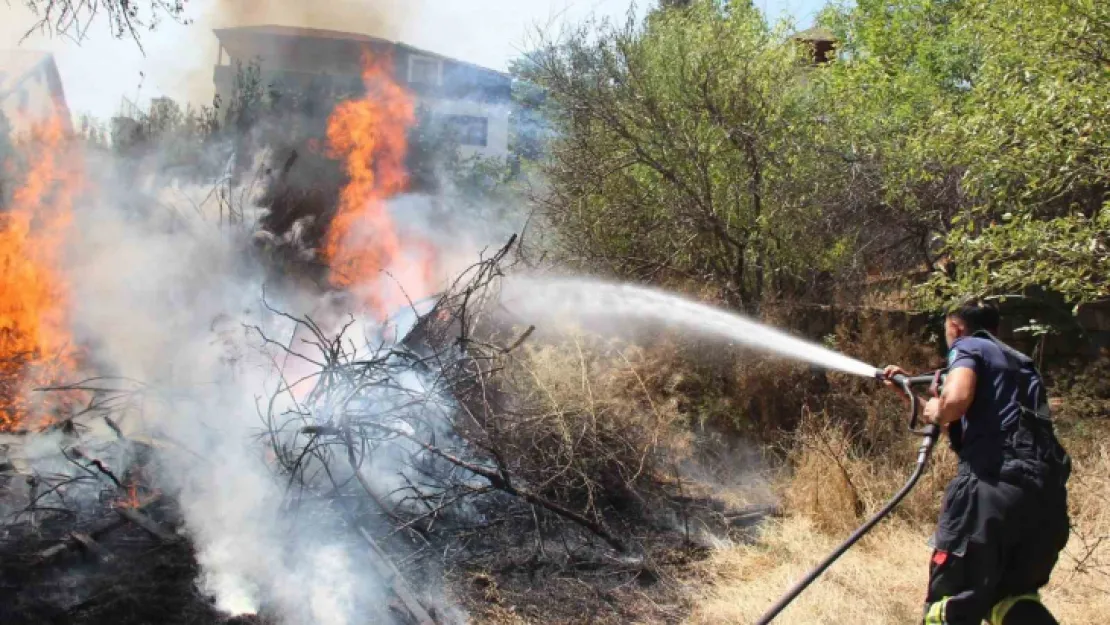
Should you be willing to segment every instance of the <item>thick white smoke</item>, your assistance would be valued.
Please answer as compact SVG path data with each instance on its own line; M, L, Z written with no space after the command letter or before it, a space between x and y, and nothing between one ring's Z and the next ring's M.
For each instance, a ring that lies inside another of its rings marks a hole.
M157 486L178 499L185 521L184 530L196 548L204 577L197 582L229 613L268 611L291 625L342 625L362 621L386 604L384 582L373 574L368 550L336 510L307 505L296 515L288 514L287 479L272 462L260 412L268 409L279 415L294 405L293 394L279 392L286 381L312 372L312 366L290 359L281 348L264 344L260 333L298 349L292 321L267 311L267 305L294 315L312 314L323 323L360 311L334 308L334 301L314 292L265 289L263 269L250 254L251 227L218 227L210 188L165 188L153 177L140 189L121 187L106 166L92 176L91 190L77 206L65 273L71 286L72 317L76 341L87 348L89 371L140 383L146 389L141 408L113 415L126 436L157 441L162 452ZM396 488L401 455L380 454L363 471L380 494ZM348 335L356 347L378 330L371 318L360 318ZM57 441L45 438L37 442L57 453ZM400 318L402 326L416 321L412 314ZM391 398L381 397L383 410Z
M289 514L288 481L270 458L261 411L281 413L294 407L294 393L279 393L286 381L312 373L312 367L263 342L257 328L276 341L297 344L291 320L271 313L262 302L295 316L310 313L325 325L342 323L350 311L317 292L266 284L266 270L251 253L257 215L248 213L246 223L231 228L220 221L214 183L180 187L156 176L160 155L151 153L136 184L135 162L116 162L106 153L89 155L88 190L77 201L64 274L69 285L74 339L84 349L89 374L122 378L145 391L130 409L113 415L126 437L157 442L160 468L156 486L177 500L203 572L198 584L228 613L267 611L289 625L346 625L384 614L388 589L371 568L367 551L338 510L305 505L309 513ZM479 257L481 249L500 247L523 219L500 210L490 214L461 213L452 199L409 195L393 199L389 207L400 229L433 248L436 259L435 284L404 284L414 278L399 271L362 287L403 293L391 301L404 301L411 294L430 294ZM354 0L318 10L293 2L227 2L205 1L196 30L209 40L208 26L266 22L359 30L391 38L406 11L392 7L366 10L367 2ZM202 71L182 71L180 80L197 84L196 93L210 93L215 47L174 47L178 64ZM379 496L399 487L403 449L393 454L379 454L362 470ZM36 467L62 472L75 470L57 453L59 433L32 439L25 453L42 459ZM355 344L378 333L372 316L358 319L351 336ZM252 205L248 188L235 191L246 210ZM101 426L88 435L111 439L114 433ZM404 383L416 388L422 381L414 375ZM116 466L125 467L129 458L110 458ZM95 437L81 445L96 448ZM416 321L403 315L401 326Z
M148 172L135 178L133 167L100 151L88 159L88 190L76 203L64 274L69 285L73 338L86 352L88 374L108 376L143 390L130 408L112 415L126 437L154 441L159 450L156 486L177 500L184 518L183 530L196 549L203 576L197 582L228 613L265 612L290 625L345 625L384 615L388 586L374 571L369 551L339 509L309 501L290 514L289 480L275 463L263 416L303 409L296 403L310 387L312 380L288 392L287 383L314 373L315 366L293 357L263 336L303 353L311 353L293 321L270 308L297 316L309 314L327 330L336 330L354 315L355 322L346 333L352 347L368 349L382 340L383 328L373 315L360 316L356 298L336 298L283 279L268 285L266 269L253 250L258 213L249 194L235 195L243 204L245 223L229 226L218 218L219 198L210 185L182 186ZM436 254L436 284L403 284L395 274L372 279L373 288L432 293L491 247L501 247L517 221L466 217L449 198L408 195L391 200L390 211L400 230ZM397 445L372 456L361 470L377 496L386 497L403 483L404 460L416 450ZM384 335L399 339L417 319L414 310L401 309ZM365 399L378 404L364 409L390 411L403 400L384 392ZM403 392L423 393L422 378L415 373L397 377ZM352 475L342 455L331 470L342 478ZM59 442L44 437L30 445L56 451ZM311 414L304 422L325 422L331 415ZM113 433L101 426L99 435L111 440ZM96 431L82 445L95 445ZM130 459L112 458L122 468Z
M265 600L288 622L344 625L356 604L380 598L381 591L357 564L348 544L328 536L333 518L293 525L283 513L284 485L258 436L263 426L257 407L280 388L274 349L265 349L253 326L287 341L293 329L287 320L267 314L262 304L263 276L248 254L248 232L220 227L202 214L181 225L168 219L192 202L187 190L154 190L149 204L135 206L135 192L118 193L102 192L77 210L74 236L69 251L74 323L78 341L89 346L94 369L144 383L156 399L118 424L126 434L173 442L162 458L161 485L177 496L205 575L202 584L216 596L220 607L232 612L255 612ZM308 312L314 298L287 296L272 304L295 313Z

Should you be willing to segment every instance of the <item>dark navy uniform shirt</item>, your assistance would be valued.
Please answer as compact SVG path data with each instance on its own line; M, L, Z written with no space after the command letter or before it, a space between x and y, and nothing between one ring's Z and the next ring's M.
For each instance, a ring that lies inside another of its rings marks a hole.
M961 459L977 468L999 470L1003 459L1003 448L1008 434L1018 427L1022 405L1035 410L1040 406L1045 396L1042 382L1031 360L1022 354L1002 345L984 333L980 335L960 337L952 344L948 357L949 370L968 367L976 373L976 386L973 400L965 415L961 419L962 435L959 453Z

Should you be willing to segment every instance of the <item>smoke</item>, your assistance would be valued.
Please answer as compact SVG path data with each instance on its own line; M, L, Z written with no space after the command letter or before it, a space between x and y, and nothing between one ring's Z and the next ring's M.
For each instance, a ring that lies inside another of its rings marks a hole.
M216 194L210 184L178 184L157 171L174 145L161 145L141 163L96 152L86 157L89 191L77 200L64 262L74 343L84 346L86 371L142 389L128 408L112 415L126 438L158 441L156 486L177 500L184 518L183 531L194 545L203 573L197 584L227 613L270 613L289 625L388 622L385 582L372 569L367 547L353 530L346 511L304 500L294 515L288 480L274 465L263 415L299 412L298 395L308 383L290 391L288 382L313 373L313 366L289 356L286 348L304 347L293 322L273 309L297 316L311 314L327 332L356 316L352 344L361 347L382 332L376 319L313 287L278 278L255 250L261 212L252 209L262 188L248 181L229 195ZM411 277L396 272L355 286L401 292L390 301L402 302L414 293L431 293L476 259L482 248L500 247L521 220L501 203L482 216L448 184L441 195L405 195L388 200L387 208L399 228L435 251L434 284L410 284ZM335 2L319 4L291 0L282 2L215 2L188 28L209 38L210 27L265 23L336 29L390 38L409 15L400 3ZM176 61L192 92L210 94L215 47L188 46ZM379 496L400 485L401 459L414 450L401 449L375 456L362 471ZM33 438L27 449L39 469L56 473L74 469L56 455L59 434ZM227 197L236 198L245 219L237 226L221 225L218 216ZM93 449L114 435L104 427L87 432L81 446ZM109 466L126 467L131 460L125 452L106 447L102 457ZM386 411L398 400L385 394L375 400ZM331 467L339 480L351 477L350 467ZM423 381L413 374L404 385L419 390ZM403 315L394 337L416 318ZM306 259L317 250L301 250Z
M154 30L140 29L141 51L133 40L112 38L107 21L101 16L89 22L83 41L75 41L76 32L54 33L35 29L40 18L23 3L4 4L0 21L0 47L51 52L55 55L74 113L91 113L102 120L118 113L121 96L141 103L151 96L164 95L195 106L212 104L214 92L212 72L217 60L218 42L211 29L266 24L327 29L398 39L415 16L410 3L385 0L337 0L326 2L313 2L305 0L192 0L186 3L181 24L162 16ZM145 20L151 17L149 6L139 8Z
M243 204L244 220L237 226L219 225L220 197L209 185L172 183L155 172L134 177L134 161L97 153L86 158L89 191L77 200L73 213L72 236L65 250L64 271L70 290L70 317L74 342L85 347L87 371L140 386L144 390L132 408L112 415L126 438L160 441L155 485L177 500L203 572L198 584L228 613L272 613L289 625L344 625L357 622L388 622L385 582L373 571L367 547L353 530L347 513L321 502L301 501L294 515L288 479L274 464L263 415L304 411L297 398L311 382L285 393L287 382L314 373L314 366L290 357L284 347L263 340L263 335L289 348L306 351L293 321L272 311L311 316L327 331L337 329L353 314L356 322L347 337L358 349L381 341L382 328L376 316L344 305L345 300L281 277L276 281L254 245L261 211L251 209L262 189L246 195L252 181L229 194ZM436 251L435 285L405 283L404 274L384 275L356 287L400 290L401 295L437 289L477 258L483 248L500 247L519 220L504 206L479 215L446 184L444 195L400 195L385 205L404 237ZM378 497L403 485L404 462L417 450L400 447L373 455L362 471ZM403 399L384 391L359 409L395 412ZM402 336L417 319L401 305L391 336ZM422 394L424 381L414 373L402 378L400 393ZM38 457L58 448L57 434L35 443ZM351 478L351 469L340 462L330 468L338 481ZM82 443L86 447L113 436L105 427ZM127 467L128 457L103 455L109 466ZM65 461L51 460L42 470L66 470ZM324 421L331 415L312 414L309 418Z
M249 254L249 231L219 228L201 215L185 227L172 228L166 203L184 203L190 189L180 190L137 211L123 208L136 203L133 190L111 189L111 178L101 177L101 193L76 211L76 230L82 234L70 245L68 274L73 286L73 319L77 341L88 346L95 371L143 382L152 398L142 409L118 418L125 435L172 441L173 446L159 458L162 468L158 485L177 498L205 575L200 584L216 596L220 608L233 612L255 612L268 603L287 623L346 625L355 609L381 600L383 590L358 563L358 549L340 529L340 517L323 513L292 521L285 512L286 492L257 435L263 430L257 405L279 389L278 353L265 347L252 327L287 339L292 330L288 321L267 313L261 302L264 285L263 272ZM314 294L287 293L272 305L301 314L323 304Z
M404 194L391 199L388 204L390 212L408 238L423 241L436 252L435 281L442 284L460 274L483 254L488 255L505 244L513 234L521 232L529 215L522 204L508 197L497 198L491 194L482 196L476 201L468 201L454 188L448 185L441 194Z
M314 2L302 0L210 0L190 8L191 28L198 32L193 40L208 40L210 45L193 48L197 52L203 52L183 78L187 86L185 100L196 103L211 103L213 92L211 66L215 64L217 44L212 29L247 26L272 25L331 30L368 35L388 39L396 39L402 31L411 14L409 3L377 0L333 0L326 2Z
M72 240L66 250L65 273L71 286L71 312L75 342L88 347L88 370L111 378L137 381L145 389L141 407L112 415L127 438L162 441L156 485L177 500L204 574L198 584L216 598L218 607L232 613L271 612L290 625L341 625L364 621L387 622L385 588L370 566L370 555L342 511L327 507L325 502L301 502L298 514L292 514L288 480L273 464L261 414L303 410L292 393L279 393L287 381L312 373L313 367L289 357L283 348L262 341L263 335L304 352L292 322L269 308L297 315L311 314L326 330L334 329L353 313L357 321L348 336L356 348L378 340L379 323L316 289L267 282L268 269L252 251L255 215L249 213L242 227L216 226L217 199L208 186L171 186L157 176L147 176L136 186L125 185L119 171L130 166L98 154L90 159L91 192L75 208ZM418 236L433 231L432 205L451 211L450 200L405 195L389 205L396 222ZM398 488L403 462L415 449L399 449L375 455L362 471L379 496ZM485 241L477 234L435 241L455 268L478 257L473 247ZM385 391L368 408L392 413L401 400ZM416 317L408 312L394 319L394 336L403 335ZM421 392L422 382L415 374L406 377L403 392ZM331 469L339 481L352 476L342 462ZM111 466L126 466L126 457L104 457ZM57 441L43 439L35 449L57 449ZM441 277L453 271L452 266L440 265ZM397 284L414 292L418 286ZM381 280L392 285L396 275Z
M405 24L414 15L409 3L374 0L332 0L328 2L307 2L303 0L214 0L205 15L204 21L207 26L224 27L265 24L325 29L364 34L385 38L395 38L402 30Z

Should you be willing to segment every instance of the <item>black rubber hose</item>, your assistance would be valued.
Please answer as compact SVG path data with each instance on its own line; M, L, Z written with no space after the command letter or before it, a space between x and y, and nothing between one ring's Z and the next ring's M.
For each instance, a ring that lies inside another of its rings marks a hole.
M913 488L922 475L940 431L938 426L931 424L926 426L921 444L915 469L907 482L883 507L830 554L782 597L757 621L757 625L767 625L789 604L840 557L892 511Z

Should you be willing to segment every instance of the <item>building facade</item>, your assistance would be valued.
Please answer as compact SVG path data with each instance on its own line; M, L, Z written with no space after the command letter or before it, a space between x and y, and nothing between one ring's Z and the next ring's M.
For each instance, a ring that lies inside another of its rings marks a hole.
M34 124L45 122L53 118L58 119L67 130L72 128L72 122L56 64L51 54L24 50L0 50L0 109L14 134L27 133Z
M339 96L359 92L361 88L361 61L364 53L392 59L394 78L414 95L428 123L444 124L454 130L463 156L507 157L508 151L511 81L508 75L399 43L359 34L316 29L275 26L249 26L214 30L220 45L214 77L216 90L222 101L227 102L233 91L237 72L243 67L257 64L263 84L279 83L286 87Z

